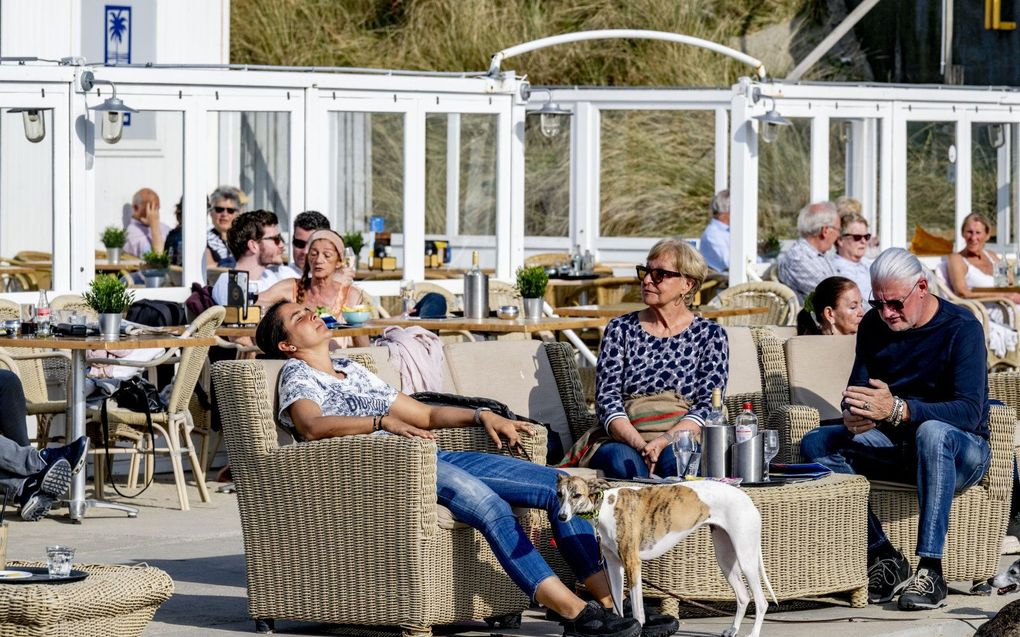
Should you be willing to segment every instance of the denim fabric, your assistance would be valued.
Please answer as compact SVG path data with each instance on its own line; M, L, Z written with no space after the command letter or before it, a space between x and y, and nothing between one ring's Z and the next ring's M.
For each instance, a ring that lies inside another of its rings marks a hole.
M613 441L605 443L594 453L587 466L591 468L603 471L608 479L649 478L649 470L640 453L628 444L620 442ZM661 477L677 476L677 461L670 444L663 448L655 467L655 474Z
M26 405L22 385L16 374L7 370L0 370L0 487L9 500L19 494L26 477L44 469L46 465L38 451L29 444L26 427Z
M487 540L500 563L514 582L532 599L539 584L554 573L528 538L511 510L511 506L544 509L549 515L550 523L558 548L573 571L582 581L601 570L599 548L591 523L575 516L568 522L561 522L556 516L559 503L556 492L557 470L522 460L487 453L439 451L438 455L437 476L438 502L450 509L456 519L479 530Z
M858 473L873 479L918 485L918 494L920 514L916 554L921 557L942 558L953 494L978 483L987 471L990 461L990 448L987 440L978 435L964 431L945 422L929 420L917 427L914 439L895 444L879 431L873 429L865 440L864 436L851 437L844 425L823 426L809 432L801 441L801 454L812 461L820 463L839 473ZM868 518L868 534L869 550L875 548L887 539L877 518L869 507Z

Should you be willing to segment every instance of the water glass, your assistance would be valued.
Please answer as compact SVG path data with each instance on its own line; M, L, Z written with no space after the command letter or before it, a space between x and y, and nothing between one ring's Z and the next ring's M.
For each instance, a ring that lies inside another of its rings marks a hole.
M772 459L778 454L779 446L778 430L762 430L763 442L763 481L769 481L769 465Z
M700 446L690 431L686 430L680 430L670 434L670 440L677 462L677 469L678 477L693 476L697 475L698 466L700 462Z
M48 573L51 578L65 578L70 576L71 568L75 552L74 548L63 546L47 546L47 561Z

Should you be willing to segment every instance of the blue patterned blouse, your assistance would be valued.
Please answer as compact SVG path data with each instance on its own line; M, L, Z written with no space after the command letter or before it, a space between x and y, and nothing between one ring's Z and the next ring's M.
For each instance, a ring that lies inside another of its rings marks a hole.
M689 402L691 407L687 417L703 425L711 407L711 394L714 387L725 389L728 377L728 341L724 329L717 324L696 316L691 325L680 333L669 337L655 337L641 327L637 311L614 319L608 323L602 343L596 371L596 415L599 423L605 426L616 417L625 416L624 398L672 389Z

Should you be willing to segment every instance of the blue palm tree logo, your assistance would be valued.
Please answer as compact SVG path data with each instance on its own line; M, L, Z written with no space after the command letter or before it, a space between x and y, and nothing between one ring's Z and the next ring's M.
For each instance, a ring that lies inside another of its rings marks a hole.
M120 46L123 42L123 37L127 27L127 20L122 10L108 13L109 19L109 36L110 40L116 43L113 59L118 62L121 59Z

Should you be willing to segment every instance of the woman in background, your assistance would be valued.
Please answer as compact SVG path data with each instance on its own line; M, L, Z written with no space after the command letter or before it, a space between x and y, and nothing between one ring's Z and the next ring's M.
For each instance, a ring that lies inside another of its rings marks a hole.
M814 292L805 299L805 306L797 316L797 335L837 335L856 334L860 323L865 313L865 306L861 292L855 282L842 276L833 276L825 279L819 283Z

